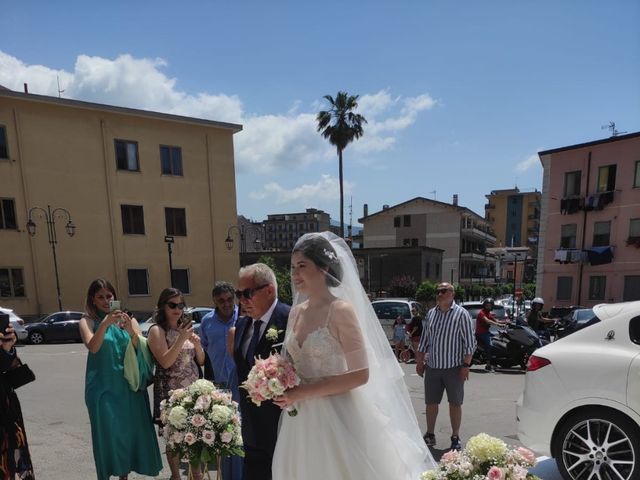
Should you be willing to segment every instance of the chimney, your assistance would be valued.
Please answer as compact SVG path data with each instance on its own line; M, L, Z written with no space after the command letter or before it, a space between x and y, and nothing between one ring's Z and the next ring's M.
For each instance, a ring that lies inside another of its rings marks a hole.
M28 91L28 84L26 83L24 83L24 93L28 93L26 94L30 93Z
M366 217L368 216L368 204L365 203L363 207L363 216Z
M384 210L385 210L389 209L389 205L388 204L384 204L382 208Z
M453 203L452 201L453 206L458 206L458 194L453 194Z

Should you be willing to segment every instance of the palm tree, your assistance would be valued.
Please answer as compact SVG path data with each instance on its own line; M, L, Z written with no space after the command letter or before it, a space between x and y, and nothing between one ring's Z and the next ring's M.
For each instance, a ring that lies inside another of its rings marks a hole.
M341 235L344 239L344 206L343 183L343 158L342 153L349 143L363 135L363 125L368 122L361 114L353 113L357 106L358 95L349 96L347 92L339 91L335 99L329 95L324 96L330 106L329 110L319 112L316 119L318 123L317 131L321 132L321 135L336 147L339 161L340 207L340 229Z

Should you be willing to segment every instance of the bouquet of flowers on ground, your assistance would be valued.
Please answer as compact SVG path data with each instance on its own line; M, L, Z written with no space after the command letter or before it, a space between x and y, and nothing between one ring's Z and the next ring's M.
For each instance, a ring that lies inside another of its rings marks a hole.
M469 439L463 451L451 451L444 454L440 460L438 469L425 472L421 475L421 480L542 480L533 474L528 473L528 469L536 465L536 458L533 452L523 447L511 449L501 440L483 433Z
M169 399L161 402L161 420L163 424L163 435L169 449L179 454L181 459L187 459L191 465L211 463L215 461L219 463L222 457L233 455L244 456L240 419L237 402L232 400L231 393L219 390L210 381L199 379L185 389L171 390Z
M250 371L246 380L242 385L248 392L253 403L260 406L262 401L270 400L283 394L286 390L299 385L300 379L297 374L293 365L277 353L272 353L268 358L264 359L256 358L255 364ZM290 416L294 416L298 413L294 406L286 409Z

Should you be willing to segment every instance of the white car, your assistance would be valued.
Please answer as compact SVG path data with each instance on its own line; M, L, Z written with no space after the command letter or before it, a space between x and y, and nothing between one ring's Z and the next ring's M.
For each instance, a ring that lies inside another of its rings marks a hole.
M16 332L16 336L18 341L23 341L27 338L28 334L26 329L24 320L14 313L14 311L10 309L0 307L0 313L8 314L10 318L10 322Z
M193 324L194 333L199 334L200 323L203 317L205 316L213 310L213 308L207 307L188 307L185 312L191 316ZM149 329L155 324L155 320L153 314L143 322L139 323L140 329L141 327L141 332L144 337L148 337Z
M593 308L599 322L537 350L529 359L523 393L517 403L518 438L526 446L540 454L554 457L565 480L613 479L626 480L640 480L640 301L614 304L601 304Z

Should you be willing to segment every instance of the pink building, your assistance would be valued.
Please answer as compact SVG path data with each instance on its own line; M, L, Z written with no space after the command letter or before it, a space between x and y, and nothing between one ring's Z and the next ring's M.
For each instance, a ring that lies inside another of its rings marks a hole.
M538 152L544 168L536 294L544 299L547 307L575 305L593 306L599 303L640 300L640 132L616 136L602 140Z

